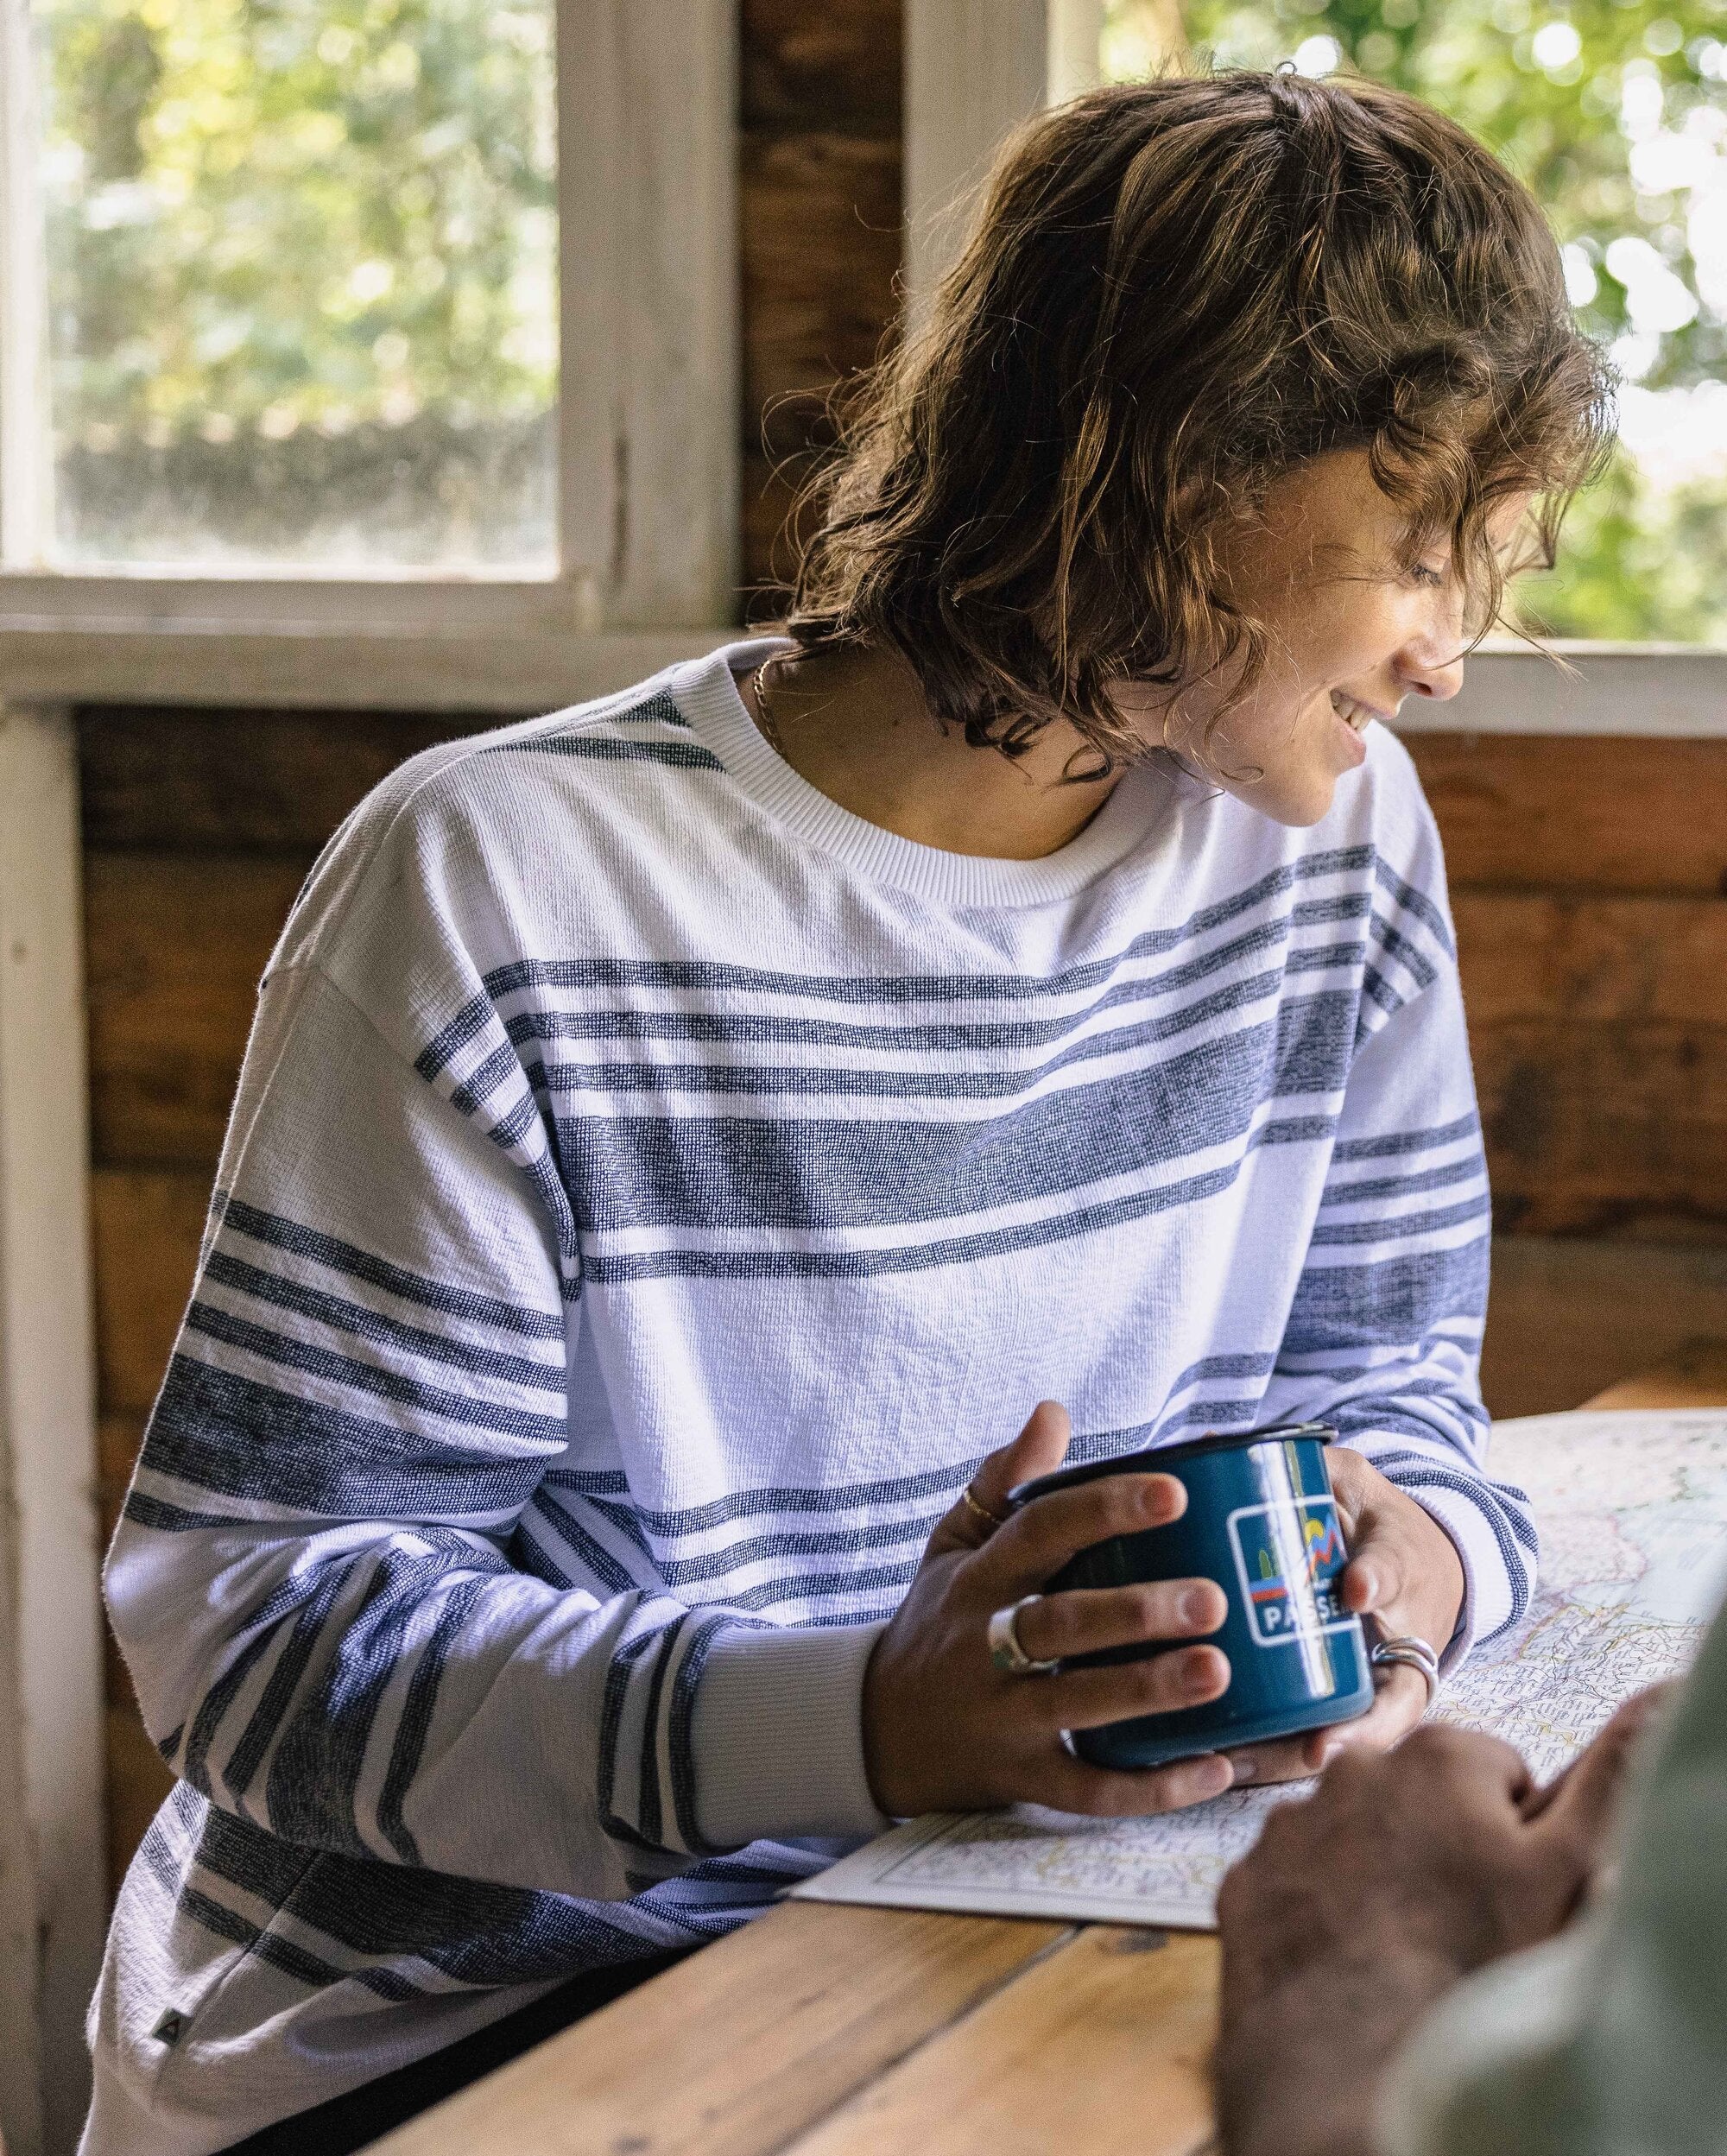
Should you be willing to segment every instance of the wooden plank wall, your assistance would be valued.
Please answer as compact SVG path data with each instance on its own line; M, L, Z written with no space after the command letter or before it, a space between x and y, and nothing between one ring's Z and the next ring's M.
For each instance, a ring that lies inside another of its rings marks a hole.
M1567 1406L1692 1332L1727 1333L1727 742L1564 741L1431 735L1411 741L1446 838L1501 1231L1487 1363L1488 1398L1501 1414ZM181 1312L258 974L306 868L341 815L402 756L470 728L462 719L107 709L81 714L103 1495L111 1520ZM751 582L770 584L770 540L788 496L771 465L818 441L826 385L870 359L894 307L899 165L897 0L856 0L815 13L788 0L745 0L742 159L748 456L743 513ZM110 1669L110 1848L117 1880L167 1783L114 1656Z
M1445 841L1463 979L1495 1197L1496 1266L1483 1378L1489 1404L1500 1417L1568 1407L1696 1334L1727 1335L1727 741L1433 735L1408 739Z
M353 715L104 709L80 713L91 1072L92 1196L101 1493L105 1524L111 1528L188 1291L225 1122L262 969L307 868L345 811L408 754L482 722ZM168 1783L167 1773L142 1728L123 1668L110 1641L108 1727L110 1861L115 1885Z
M780 537L797 486L831 435L828 394L874 360L894 313L901 249L901 0L851 0L815 9L804 0L743 0L741 27L740 255L744 331L743 515L744 575L751 619L774 615L789 559Z

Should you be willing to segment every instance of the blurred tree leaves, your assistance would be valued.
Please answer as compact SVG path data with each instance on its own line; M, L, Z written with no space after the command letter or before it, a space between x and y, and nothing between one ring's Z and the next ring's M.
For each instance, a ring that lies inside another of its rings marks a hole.
M327 445L351 434L402 430L436 462L435 441L479 427L543 423L555 399L555 150L550 0L488 6L485 0L35 0L48 98L42 168L48 234L54 417L65 486L89 492L94 458L156 458L139 499L196 471L219 489L225 467L241 488L248 452L314 429Z

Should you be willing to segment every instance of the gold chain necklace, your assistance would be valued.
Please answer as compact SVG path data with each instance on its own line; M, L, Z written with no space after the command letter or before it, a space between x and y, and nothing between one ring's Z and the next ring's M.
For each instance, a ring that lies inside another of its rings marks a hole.
M775 652L763 661L756 671L752 679L758 726L772 748L782 759L788 762L778 727L767 705L766 677L769 668L786 654Z

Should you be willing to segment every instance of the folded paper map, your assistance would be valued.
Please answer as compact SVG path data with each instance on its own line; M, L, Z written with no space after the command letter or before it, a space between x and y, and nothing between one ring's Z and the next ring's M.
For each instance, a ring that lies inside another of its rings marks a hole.
M1435 1704L1437 1717L1506 1738L1545 1780L1576 1755L1622 1701L1647 1685L1685 1671L1727 1584L1727 1412L1696 1411L1565 1413L1501 1423L1495 1431L1491 1471L1528 1489L1542 1537L1540 1579L1530 1612L1515 1631L1478 1649ZM1178 1814L1123 1821L1091 1821L1024 1806L1001 1812L932 1816L902 1824L794 1890L799 1898L985 1913L1211 1929L1221 1877L1251 1847L1271 1806L1304 1793L1301 1785L1235 1792Z

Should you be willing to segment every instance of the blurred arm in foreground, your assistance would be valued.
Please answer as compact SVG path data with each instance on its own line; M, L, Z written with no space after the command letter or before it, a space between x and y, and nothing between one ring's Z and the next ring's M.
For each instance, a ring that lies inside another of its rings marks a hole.
M1430 1725L1387 1758L1339 1757L1313 1799L1275 1813L1256 1849L1227 1880L1218 1906L1224 1954L1222 2028L1216 2065L1221 2146L1226 2156L1686 2156L1721 2149L1727 2088L1727 1617L1717 1622L1686 1687L1664 1704L1665 1687L1629 1703L1566 1775L1538 1791L1515 1751L1494 1740ZM1621 1834L1612 1830L1629 1761L1658 1710L1665 1730L1637 1775Z

